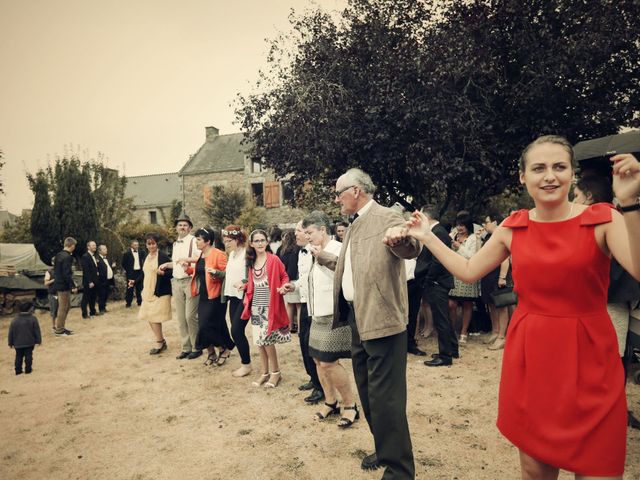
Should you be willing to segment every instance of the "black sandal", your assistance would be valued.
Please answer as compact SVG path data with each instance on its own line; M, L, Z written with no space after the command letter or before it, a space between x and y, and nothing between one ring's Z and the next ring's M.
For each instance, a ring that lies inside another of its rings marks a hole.
M332 404L328 404L330 403L324 402L325 406L330 408L329 412L325 414L321 412L316 412L314 415L315 420L319 420L317 421L323 420L332 415L338 415L340 414L340 410L338 406L338 402L337 400Z
M215 365L217 361L217 357L215 353L210 353L212 354L209 354L203 365L208 366L213 366Z
M160 348L154 348L150 350L149 354L152 355L157 355L166 350L167 348L167 344L165 339L161 340L163 341L158 341L155 343L161 343L161 344Z
M219 366L223 366L231 355L231 350L227 349L226 349L219 353L217 360L216 361L216 365Z
M356 404L352 406L343 406L342 409L345 410L355 410L355 414L354 421L344 416L341 417L337 424L339 427L344 429L352 426L354 422L358 420L360 415L358 408Z

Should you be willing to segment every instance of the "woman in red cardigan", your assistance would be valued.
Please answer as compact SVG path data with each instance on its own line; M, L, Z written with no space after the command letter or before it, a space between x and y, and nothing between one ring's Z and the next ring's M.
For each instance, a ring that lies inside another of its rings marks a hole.
M235 345L229 333L225 317L225 304L221 303L222 285L225 275L227 260L225 253L213 246L215 235L213 230L209 228L202 228L195 232L196 245L201 254L199 258L185 259L179 260L180 264L191 263L195 262L195 268L189 267L185 270L192 275L191 290L191 297L199 296L198 305L198 331L196 339L196 350L202 350L207 349L209 355L204 365L219 366L224 365ZM216 355L216 346L219 350Z
M289 281L284 266L278 257L266 251L268 243L266 231L261 230L254 230L250 235L247 250L247 264L249 271L247 289L244 301L244 308L241 318L245 320L251 320L254 344L258 346L262 367L262 374L252 385L268 388L274 388L279 384L281 377L275 345L279 343L285 343L291 340L288 316L282 295L285 293L281 286Z

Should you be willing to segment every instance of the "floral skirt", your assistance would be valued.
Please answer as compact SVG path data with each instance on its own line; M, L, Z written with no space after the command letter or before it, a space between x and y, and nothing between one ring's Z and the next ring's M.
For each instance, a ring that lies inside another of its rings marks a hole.
M288 326L275 330L268 334L268 306L252 306L251 311L251 319L253 338L254 344L260 346L267 346L282 343L286 343L291 341L291 334Z

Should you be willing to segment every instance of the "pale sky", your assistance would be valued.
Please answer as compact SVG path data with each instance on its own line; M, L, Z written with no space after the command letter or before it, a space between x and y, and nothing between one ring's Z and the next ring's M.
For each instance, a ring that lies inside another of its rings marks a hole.
M34 172L68 149L86 151L94 158L100 152L107 156L108 164L129 176L178 171L204 141L206 125L217 126L222 134L238 132L231 104L238 92L250 93L260 68L265 68L268 45L264 40L289 30L288 15L291 8L300 11L312 4L310 0L149 0L0 0L0 146L6 163L1 172L5 193L0 199L2 208L16 214L34 203L24 172ZM344 7L346 0L314 0L325 9L336 10Z

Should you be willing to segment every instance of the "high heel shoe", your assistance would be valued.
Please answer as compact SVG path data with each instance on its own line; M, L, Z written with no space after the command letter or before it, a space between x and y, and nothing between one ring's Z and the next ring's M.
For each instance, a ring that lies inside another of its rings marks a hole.
M337 399L333 404L325 402L324 401L324 405L330 409L327 411L319 411L314 414L314 419L319 421L323 420L332 415L340 415L340 410L338 406L338 402Z
M282 373L280 371L272 372L269 374L269 380L264 384L264 388L276 388L280 382L281 380L281 374ZM274 379L275 376L275 381Z
M338 427L345 429L350 427L360 418L359 411L356 404L352 406L343 406L342 409L343 410L341 419L337 422ZM355 415L353 421L349 418L344 416L344 410L355 410Z
M217 357L215 353L210 353L207 358L203 364L205 366L213 366L215 365L217 361Z
M270 379L270 374L268 373L264 373L256 380L252 382L252 385L257 387L261 386Z
M219 353L216 363L217 366L223 366L231 355L231 351L229 350L225 350Z
M165 339L161 340L163 341L159 341L155 342L161 344L160 348L154 348L150 350L149 354L152 355L157 355L166 350L167 348L167 344Z
M459 345L467 345L468 337L469 336L465 334L461 334L458 341Z

